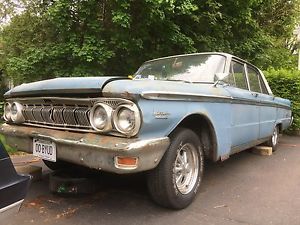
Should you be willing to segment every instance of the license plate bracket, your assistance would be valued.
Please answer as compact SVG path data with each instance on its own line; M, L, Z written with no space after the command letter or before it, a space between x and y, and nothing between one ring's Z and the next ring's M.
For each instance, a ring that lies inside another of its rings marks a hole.
M56 162L56 145L53 141L41 139L39 138L33 138L33 155L38 157L49 161Z

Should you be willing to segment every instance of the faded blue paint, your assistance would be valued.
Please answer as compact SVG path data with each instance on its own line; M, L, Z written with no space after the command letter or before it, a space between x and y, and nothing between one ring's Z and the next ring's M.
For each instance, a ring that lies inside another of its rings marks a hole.
M118 96L129 96L126 94L139 95L148 91L162 92L164 91L171 92L175 92L185 94L187 93L203 95L203 96L208 95L215 97L220 96L230 98L230 94L222 88L216 88L211 84L203 84L189 83L173 81L151 80L121 80L117 81L113 81L107 84L103 89L103 96L109 96L113 95Z
M100 96L102 88L106 83L112 80L119 79L124 79L126 78L114 77L69 77L69 78L66 77L62 78L58 78L47 80L39 81L31 83L25 83L21 85L15 87L9 91L4 94L6 98L12 97L25 96L37 95L35 94L41 95L46 94L46 95L55 93L56 94L80 93L99 93L99 97Z
M194 114L198 114L206 116L211 122L214 126L215 131L217 136L218 154L221 155L228 153L230 149L230 141L231 137L230 128L230 120L223 119L231 116L231 110L230 104L219 103L197 102L191 102L187 101L178 103L177 101L160 101L141 99L138 103L142 113L143 125L138 136L142 139L155 138L167 136L172 132L183 119L190 115ZM155 118L155 112L164 112L169 114L168 119L159 119ZM220 113L220 108L222 109L222 113Z
M276 124L281 124L284 129L288 127L291 119L290 100L279 98L267 94L257 93L225 85L200 84L169 81L149 80L123 80L108 83L103 90L103 96L126 97L135 99L142 113L143 123L139 135L141 139L162 137L170 134L184 118L194 114L205 115L210 121L214 128L217 139L217 157L230 155L235 147L245 146L254 141L262 140L271 136ZM144 99L142 94L152 92L157 93L157 99ZM168 115L168 119L159 119L155 117L155 113L162 113ZM196 100L189 96L196 96L200 99ZM181 94L183 95L183 99L176 99ZM167 95L169 97L161 97Z
M208 119L213 126L216 135L217 147L217 158L231 154L234 148L245 145L254 141L263 139L271 136L274 128L277 124L281 124L283 129L288 128L291 118L290 101L286 99L278 98L273 97L267 83L263 77L269 94L256 93L221 84L187 83L183 82L155 80L116 80L116 77L90 77L88 78L60 78L32 83L19 86L6 93L6 97L25 96L36 94L78 93L98 93L101 97L101 90L104 97L118 97L130 99L136 102L142 114L142 126L138 135L139 139L144 139L164 137L170 134L184 118L194 114L203 115ZM229 73L231 56L226 54L227 59L225 73ZM157 114L165 115L158 119ZM145 95L152 94L152 98Z

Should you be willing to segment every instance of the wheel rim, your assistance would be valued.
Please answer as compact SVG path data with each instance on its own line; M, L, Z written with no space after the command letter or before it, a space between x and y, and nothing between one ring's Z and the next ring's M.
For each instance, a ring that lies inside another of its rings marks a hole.
M277 127L275 127L272 137L272 145L275 146L277 145L278 139L278 131Z
M193 189L197 181L199 170L199 163L198 150L192 145L188 143L187 143L182 146L180 146L179 150L177 152L176 160L175 160L173 172L175 181L175 184L178 190L181 194L186 194L190 193Z

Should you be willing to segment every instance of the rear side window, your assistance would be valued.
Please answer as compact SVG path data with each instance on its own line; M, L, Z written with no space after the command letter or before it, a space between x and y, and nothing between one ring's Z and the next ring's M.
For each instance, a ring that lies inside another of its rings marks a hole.
M261 75L259 75L260 82L261 88L262 93L270 95L269 94L269 93L263 80Z
M247 66L248 77L249 81L250 89L251 91L261 93L260 82L260 80L259 75L257 71L251 67Z
M244 89L248 89L247 84L245 71L244 64L234 61L232 61L231 64L231 75L229 76L233 75L233 78L230 79L234 79L235 86L238 88Z

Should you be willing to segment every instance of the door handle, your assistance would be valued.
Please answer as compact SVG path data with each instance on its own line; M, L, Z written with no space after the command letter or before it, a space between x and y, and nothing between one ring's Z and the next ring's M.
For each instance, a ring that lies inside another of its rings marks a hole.
M254 97L258 97L258 93L251 93Z

